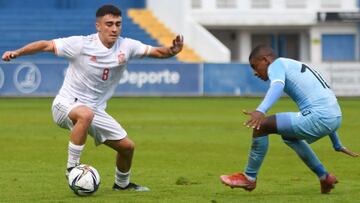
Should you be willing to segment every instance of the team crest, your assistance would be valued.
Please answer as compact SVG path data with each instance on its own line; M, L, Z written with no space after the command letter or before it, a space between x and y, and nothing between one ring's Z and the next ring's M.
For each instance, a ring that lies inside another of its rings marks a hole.
M126 60L125 53L121 52L118 54L118 60L119 64L125 63Z
M96 56L91 56L90 59L90 61L96 62L97 61Z

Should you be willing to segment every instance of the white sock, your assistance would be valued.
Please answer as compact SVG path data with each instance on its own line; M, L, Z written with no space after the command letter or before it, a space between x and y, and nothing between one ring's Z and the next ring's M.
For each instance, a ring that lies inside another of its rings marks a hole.
M129 184L130 180L130 171L129 171L125 173L122 172L117 169L117 167L114 168L116 168L115 175L115 184L121 187L122 188L124 188Z
M69 141L68 150L68 155L67 168L73 167L80 163L80 157L81 153L83 150L85 145L76 145Z
M249 176L245 173L243 173L244 175L249 181L254 182L256 181L256 179Z
M320 175L319 180L325 180L327 176L327 174L325 174L321 176Z

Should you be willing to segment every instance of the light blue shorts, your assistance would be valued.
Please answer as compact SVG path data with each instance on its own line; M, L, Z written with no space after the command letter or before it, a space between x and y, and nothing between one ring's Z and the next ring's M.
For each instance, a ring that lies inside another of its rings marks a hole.
M305 140L309 143L312 143L321 138L337 130L340 126L342 117L341 116L335 117L326 117L326 115L319 115L309 110L305 110L301 112L292 112L278 113L276 114L277 130L280 135L284 138Z

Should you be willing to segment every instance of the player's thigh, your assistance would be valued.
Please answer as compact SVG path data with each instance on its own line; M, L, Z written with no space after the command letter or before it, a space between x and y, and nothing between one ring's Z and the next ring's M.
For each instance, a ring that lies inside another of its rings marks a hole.
M309 132L310 132L313 126L311 119L302 115L300 112L285 112L281 113L277 113L276 115L277 125L278 134L279 134L284 138L282 139L295 140L311 140L313 139L310 134Z
M293 112L285 112L281 113L278 113L275 115L276 119L276 123L277 133L283 136L285 136L290 138L292 137L293 139L296 135L296 134L293 128L293 121L292 123L293 118L297 116L297 113Z
M94 138L96 146L103 143L107 140L119 140L123 139L127 136L127 132L123 128L114 118L104 111L102 110L96 110L95 113L93 120L89 129L89 134Z
M54 122L59 126L63 128L70 129L72 129L74 125L73 121L69 118L69 113L74 109L81 106L85 106L85 105L75 100L65 98L58 96L54 99L52 106L52 114Z
M299 139L306 140L309 144L315 141L332 132L338 128L340 124L341 118L327 118L323 116L318 115L310 111L304 111L302 112L290 112L280 113L276 114L277 125L278 133L282 135L286 139Z
M319 117L319 124L321 128L326 134L330 134L330 133L335 131L340 127L342 119L342 116L337 116L339 117Z

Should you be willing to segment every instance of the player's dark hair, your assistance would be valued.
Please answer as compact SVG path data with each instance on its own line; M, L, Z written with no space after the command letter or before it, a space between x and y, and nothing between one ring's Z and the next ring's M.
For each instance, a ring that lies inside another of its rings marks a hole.
M121 16L121 10L117 7L113 5L109 4L105 5L104 5L99 8L98 9L96 13L96 17L99 18L97 17L102 17L108 14L110 14L114 16Z
M252 51L249 56L249 61L258 57L265 56L271 56L275 58L277 58L277 56L275 52L270 46L266 45L259 45L255 47Z

